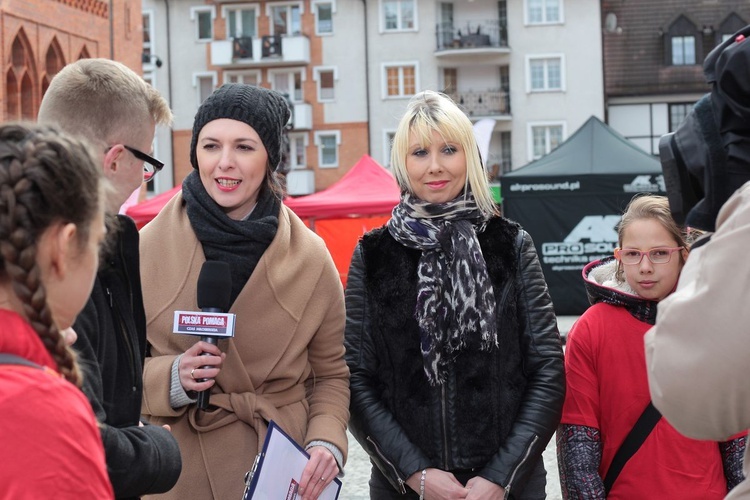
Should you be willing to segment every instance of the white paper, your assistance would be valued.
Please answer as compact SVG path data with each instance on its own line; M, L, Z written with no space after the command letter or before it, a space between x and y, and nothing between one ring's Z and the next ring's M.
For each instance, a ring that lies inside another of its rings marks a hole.
M272 422L269 428L264 449L264 454L260 460L249 490L253 494L246 497L246 500L294 500L298 498L297 492L303 471L309 459L306 452L302 449ZM326 487L318 498L322 500L337 500L342 483L337 477Z

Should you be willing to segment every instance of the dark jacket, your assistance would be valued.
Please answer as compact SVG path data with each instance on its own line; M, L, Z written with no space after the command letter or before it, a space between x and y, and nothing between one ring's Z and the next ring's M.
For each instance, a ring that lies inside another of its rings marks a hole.
M478 475L504 487L507 495L520 492L559 422L565 393L563 355L552 305L531 237L508 219L494 218L479 238L497 301L498 347L486 353L471 343L456 356L446 384L430 387L424 375L418 328L414 315L419 251L404 247L393 239L384 227L366 235L355 250L347 283L346 357L351 371L351 431L395 488L405 492L404 481L414 472L429 467L451 470L475 469Z
M102 425L101 432L105 448L108 470L117 498L126 498L167 491L177 482L181 469L181 458L177 443L168 431L160 426L139 426L142 394L142 373L146 342L145 317L141 292L138 249L139 237L134 223L129 217L118 216L119 228L111 251L102 259L91 296L74 324L78 339L74 345L84 374L83 390L91 403L98 420Z

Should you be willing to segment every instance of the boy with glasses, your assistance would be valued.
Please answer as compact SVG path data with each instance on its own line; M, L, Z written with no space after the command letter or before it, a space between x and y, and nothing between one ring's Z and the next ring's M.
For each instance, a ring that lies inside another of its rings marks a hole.
M82 59L63 68L53 79L42 101L38 116L39 122L56 124L66 132L86 138L102 154L99 159L113 190L106 207L111 219L108 253L102 257L92 295L73 326L79 338L74 345L84 372L83 390L90 401L100 423L109 473L117 498L131 498L168 491L178 479L181 469L179 447L167 428L149 425L141 421L142 375L143 361L147 351L145 317L141 293L137 229L131 219L118 213L120 207L143 182L151 180L164 164L143 151L151 151L156 124L170 125L172 114L167 103L159 93L134 72L120 63L104 59Z

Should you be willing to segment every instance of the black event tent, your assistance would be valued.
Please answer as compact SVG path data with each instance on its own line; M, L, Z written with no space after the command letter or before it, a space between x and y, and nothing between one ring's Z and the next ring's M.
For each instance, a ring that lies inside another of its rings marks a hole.
M659 160L644 152L593 115L576 132L549 154L525 166L504 175L501 182L504 215L522 225L533 238L556 311L560 315L579 315L589 306L580 272L586 263L612 254L617 244L617 226L622 212L634 194L644 192L665 195L665 188Z

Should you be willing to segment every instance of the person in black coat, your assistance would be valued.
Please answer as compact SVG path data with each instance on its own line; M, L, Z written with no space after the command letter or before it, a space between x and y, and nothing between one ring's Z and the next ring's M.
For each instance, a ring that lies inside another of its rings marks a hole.
M180 475L182 461L177 443L167 428L149 425L141 419L142 379L143 362L147 348L145 318L141 292L138 248L140 240L134 223L129 217L116 215L120 207L145 180L150 180L163 164L150 156L156 124L170 124L173 115L162 96L134 72L122 64L105 59L83 59L66 66L52 80L42 101L38 117L40 122L56 124L69 133L85 138L99 151L103 152L102 162L104 173L112 188L108 200L108 247L103 253L93 291L73 327L79 338L73 345L84 373L82 389L91 403L101 427L109 475L117 498L135 498L145 494L165 492L172 488Z
M346 289L346 357L351 373L351 431L373 462L370 484L371 498L470 499L544 499L546 478L541 455L560 420L565 391L563 353L553 308L531 238L518 224L497 215L470 121L448 96L428 90L413 97L395 135L391 161L403 194L388 224L363 236L353 255Z

